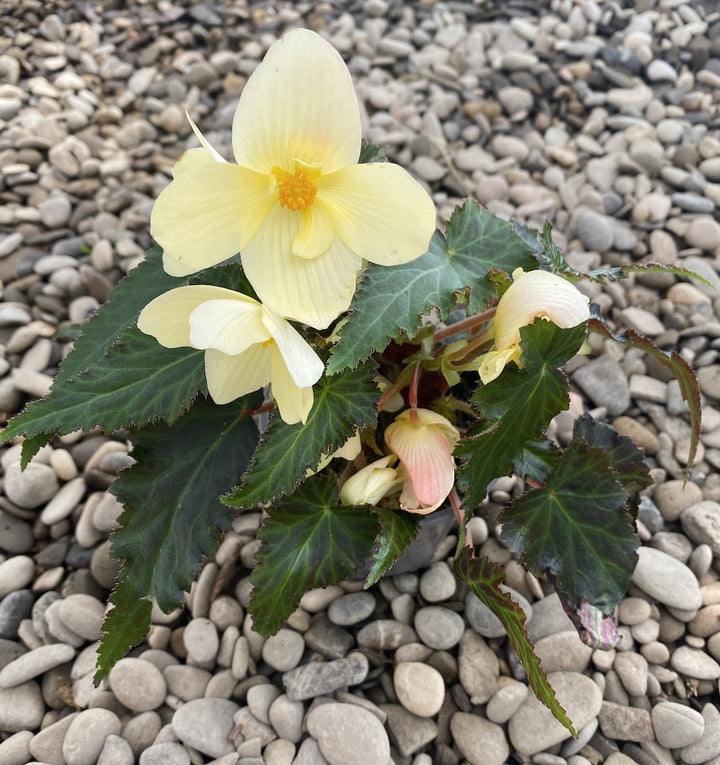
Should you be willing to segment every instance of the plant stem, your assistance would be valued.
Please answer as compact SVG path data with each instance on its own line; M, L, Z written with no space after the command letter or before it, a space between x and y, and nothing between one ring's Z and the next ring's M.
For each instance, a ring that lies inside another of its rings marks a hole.
M433 344L464 331L470 330L481 325L493 317L496 311L496 306L487 310L461 320L435 332L433 336Z

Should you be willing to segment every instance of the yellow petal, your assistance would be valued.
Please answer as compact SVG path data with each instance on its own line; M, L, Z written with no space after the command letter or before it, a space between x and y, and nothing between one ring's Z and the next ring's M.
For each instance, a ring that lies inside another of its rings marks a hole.
M178 277L182 277L194 273L195 269L170 257L167 252L163 251L162 260L163 268L168 275Z
M167 253L168 257L195 271L220 263L238 253L255 234L275 202L275 197L269 192L267 177L228 163L213 162L199 164L183 172L164 189L156 200L151 215L151 234Z
M488 384L498 377L502 372L505 366L511 361L519 362L521 357L522 351L518 342L506 349L489 351L482 356L480 360L479 375L483 384Z
M192 346L190 339L190 316L195 309L205 301L226 297L226 293L237 294L219 287L204 285L195 285L176 288L162 294L150 302L140 313L137 324L140 330L155 337L162 346L171 347Z
M350 74L341 57L330 44L317 34L305 29L297 29L288 33L272 46L243 89L233 122L232 137L235 158L238 164L267 174L275 165L291 172L296 159L308 164L321 166L323 172L330 172L357 161L360 149L361 133L360 113Z
M296 385L301 388L311 386L318 381L324 370L324 364L311 347L293 327L285 320L265 307L262 313L262 323L275 342L279 353L285 365Z
M348 248L365 259L381 265L397 265L411 261L426 252L436 225L436 213L434 203L423 187L400 166L388 163L369 163L347 167L329 176L323 175L319 181L316 202L320 202L328 210L334 230Z
M345 248L337 238L323 255L310 260L294 256L291 251L291 244L297 232L299 218L292 212L278 206L273 209L255 238L242 251L242 262L245 273L264 305L280 315L323 330L341 313L347 310L355 290L357 275L362 263L360 258Z
M348 505L375 505L384 497L396 490L402 483L395 468L388 466L396 460L395 455L389 455L366 466L350 477L343 485L340 490L340 498L342 503Z
M315 203L300 213L300 225L292 243L292 254L300 258L311 259L317 257L325 253L331 247L335 234L329 216L320 203Z
M520 328L529 324L537 317L548 319L561 328L570 328L578 325L589 318L589 310L588 299L573 284L562 277L546 271L536 270L526 273L521 273L502 296L499 302L493 324L493 328L496 348L504 349L520 340Z
M271 363L271 392L277 404L281 418L288 424L305 423L313 403L313 390L311 386L301 387L297 385L282 356L274 345L270 353Z
M213 348L229 355L235 355L241 353L254 344L264 342L270 339L270 334L262 322L263 307L254 300L244 295L226 290L232 297L209 300L197 306L190 316L190 336L193 347L205 349Z
M194 133L205 150L215 161L221 162L225 162L225 159L211 145L199 129L195 122L191 118L186 109L186 116Z
M209 394L216 403L222 405L261 388L270 383L271 373L271 354L259 343L240 354L231 356L214 349L208 349L205 353L205 370Z
M211 152L211 151L204 147L197 147L188 150L182 154L171 170L174 178L178 177L184 173L195 168L213 164L218 161Z

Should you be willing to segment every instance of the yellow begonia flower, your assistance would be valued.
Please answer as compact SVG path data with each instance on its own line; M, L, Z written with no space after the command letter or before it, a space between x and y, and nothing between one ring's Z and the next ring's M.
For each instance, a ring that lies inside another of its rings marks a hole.
M493 323L493 330L495 349L482 356L479 371L482 382L487 384L499 376L507 363L512 361L521 366L520 328L532 323L536 318L548 320L561 328L572 328L589 319L588 298L577 290L573 284L558 275L537 269L526 273L519 269L513 272L513 282L499 300Z
M400 496L400 507L409 512L427 514L438 508L447 497L454 485L455 467L452 452L459 438L459 432L445 417L427 409L412 408L402 412L385 431L385 443L400 459L399 477L404 479L403 490Z
M376 505L380 500L400 487L403 482L398 476L398 471L390 465L397 460L396 456L391 454L368 465L351 476L343 485L340 490L340 498L343 504L350 505Z
M265 306L282 315L322 330L350 305L363 259L386 266L408 263L425 252L435 228L435 207L425 189L399 166L389 163L357 164L361 142L360 111L350 75L340 55L322 37L308 30L296 29L274 44L247 82L234 117L231 137L236 164L224 162L201 136L203 147L184 157L170 184L160 193L151 215L151 233L166 252L165 269L174 275L185 275L224 261L240 252L245 273Z
M248 296L220 287L204 285L178 287L152 300L140 313L137 324L140 330L155 337L161 345L171 348L187 346L205 350L205 371L210 395L217 404L224 404L269 384L283 420L289 424L306 421L313 402L312 386L322 375L324 368L323 362L301 336L286 320Z

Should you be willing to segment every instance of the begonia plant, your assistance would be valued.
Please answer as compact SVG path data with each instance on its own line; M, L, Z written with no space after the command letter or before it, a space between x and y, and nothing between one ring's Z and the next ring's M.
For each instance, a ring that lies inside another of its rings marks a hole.
M582 281L604 282L640 270L668 270L688 278L689 271L646 264L581 274L571 268L553 243L549 224L539 233L498 217L468 199L437 229L435 206L427 190L402 167L385 161L381 148L361 142L360 110L348 70L337 52L319 34L295 29L273 45L242 91L232 127L233 162L226 161L192 124L200 145L182 155L154 206L150 230L157 243L81 330L46 399L30 403L4 430L5 442L24 435L22 461L25 466L46 442L78 430L125 430L136 462L121 473L111 489L125 507L112 538L112 555L123 563L99 652L98 679L147 633L153 602L166 612L179 606L203 560L213 554L236 513L263 511L249 609L255 630L265 636L278 630L307 590L363 576L366 587L378 581L413 541L423 516L451 506L459 527L454 570L501 621L537 695L572 732L572 724L554 697L525 632L523 611L502 588L503 569L479 555L467 523L481 508L493 478L514 474L525 488L499 515L501 538L531 573L551 581L587 641L606 646L614 640L610 617L630 582L636 559L635 511L639 492L651 483L642 454L630 439L588 416L578 417L570 442L559 443L547 434L553 417L569 407L570 382L561 367L583 349L589 329L646 351L672 371L689 405L692 434L689 471L699 434L699 393L693 372L679 355L665 353L634 332L614 335L582 293Z

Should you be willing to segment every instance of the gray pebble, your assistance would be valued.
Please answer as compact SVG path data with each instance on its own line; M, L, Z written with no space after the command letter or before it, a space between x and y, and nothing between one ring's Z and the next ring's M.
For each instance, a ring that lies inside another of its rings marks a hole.
M172 720L172 726L179 739L189 746L207 755L218 758L227 752L229 737L234 725L233 716L240 708L237 704L229 700L213 698L203 698L189 701L181 706L174 714Z
M379 650L394 650L407 643L416 642L417 634L413 628L398 621L385 619L373 621L359 630L356 637L358 645Z
M22 589L33 580L35 573L35 563L31 557L23 555L16 555L0 562L0 599L15 591Z
M642 546L638 551L639 560L633 575L633 582L650 596L669 606L685 609L698 609L701 605L702 599L697 579L689 568L679 561L662 551Z
M120 702L129 709L135 712L141 712L156 709L163 703L167 691L166 682L160 670L153 664L143 659L131 658L123 658L118 661L109 672L108 679L111 689Z
M660 744L668 749L678 749L694 743L703 735L705 724L702 715L697 711L685 705L670 701L662 701L653 707L651 714L652 722L656 738Z
M26 653L7 664L0 672L0 688L11 688L19 685L42 674L52 668L70 661L75 655L75 649L71 646L60 643L55 643L48 645L41 645Z
M282 628L276 633L267 638L262 648L262 657L270 666L279 671L286 672L297 666L303 655L305 647L302 636L293 630Z
M463 634L465 626L462 617L458 614L445 608L437 606L432 606L419 609L415 615L414 622L415 629L421 641L426 645L437 650L446 650L451 648L459 642Z
M622 414L630 407L630 395L627 376L616 360L608 354L603 354L576 370L573 374L573 379L577 384L589 397L596 406L602 406L606 408L609 416L613 417Z
M306 723L308 731L318 742L321 752L331 765L378 765L389 760L390 746L388 736L382 724L372 713L357 705L331 702L314 708L307 714Z
M104 745L106 737L110 735L119 735L122 727L120 720L115 713L107 709L99 708L81 710L73 719L67 729L62 745L62 753L67 765L94 765Z
M118 735L111 734L107 736L98 757L96 765L134 765L135 761L134 755L130 746L126 740Z
M344 626L353 625L365 620L373 613L376 603L375 596L368 592L357 592L342 596L331 603L328 609L328 617L335 625Z
M180 743L167 742L152 745L142 752L139 759L139 765L190 765L191 761L190 756L185 748Z
M419 717L409 712L399 705L395 704L384 704L379 707L386 716L386 726L398 751L402 756L407 757L422 749L429 743L438 737L438 726L432 719Z
M720 664L705 652L699 649L686 646L679 646L672 654L670 663L673 669L680 673L689 677L704 680L717 680L720 676Z
M0 688L0 730L10 733L18 732L24 730L36 730L39 726L45 712L45 704L38 684L34 681L29 681L11 688Z
M57 493L59 486L58 480L54 470L48 465L37 462L31 462L23 472L18 461L6 467L4 485L4 491L9 500L22 508L33 509L48 502Z
M451 599L455 594L457 587L457 582L451 569L445 561L439 561L423 572L420 578L419 585L419 591L421 595L427 602L435 603Z
M283 674L283 683L288 698L293 701L299 701L329 693L345 686L358 684L364 681L369 669L368 659L362 654L354 653L346 658L325 662L313 662L303 665Z

